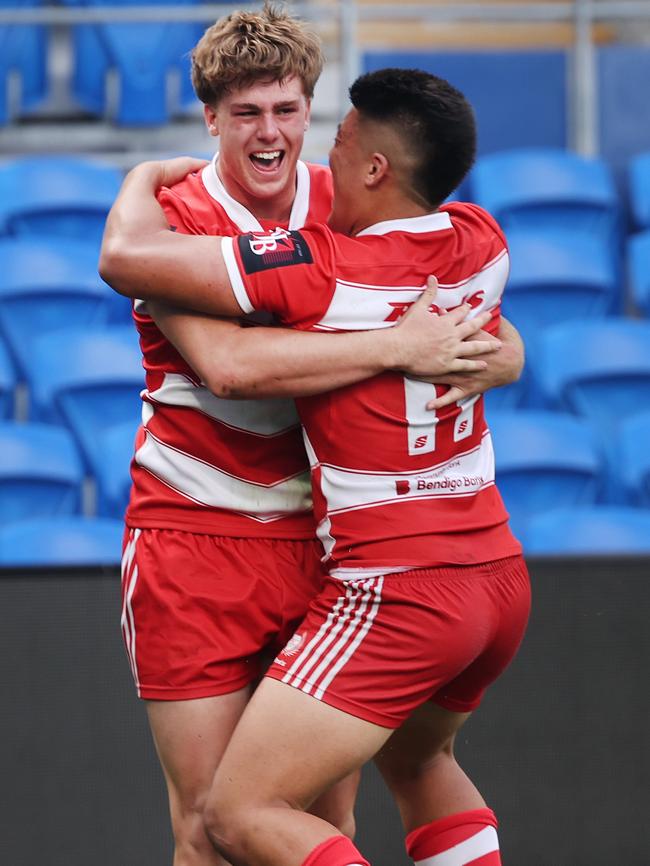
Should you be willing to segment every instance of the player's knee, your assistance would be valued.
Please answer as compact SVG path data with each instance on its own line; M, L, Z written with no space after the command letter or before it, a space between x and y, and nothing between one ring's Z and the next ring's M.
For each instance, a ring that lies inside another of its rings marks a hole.
M213 792L209 798L203 811L202 819L204 831L213 846L226 860L235 859L242 844L243 830L242 814L235 803L221 798L218 793Z

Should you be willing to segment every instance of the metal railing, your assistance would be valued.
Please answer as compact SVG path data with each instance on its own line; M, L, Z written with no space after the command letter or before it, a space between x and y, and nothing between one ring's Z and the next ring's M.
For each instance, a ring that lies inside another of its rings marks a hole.
M650 21L650 0L576 0L572 2L480 3L460 2L444 5L430 5L414 3L382 5L351 0L310 0L288 4L292 13L310 22L336 23L340 68L338 95L339 114L343 113L347 100L347 87L361 69L361 47L359 37L359 25L369 21L417 19L425 23L455 22L550 23L571 23L574 27L574 39L568 87L568 122L571 146L583 155L594 155L598 149L597 82L593 28L597 22L635 20ZM205 4L192 6L164 6L156 5L122 6L1 8L0 26L12 24L45 25L73 25L105 22L118 23L174 22L211 22L236 9L260 7L260 3Z

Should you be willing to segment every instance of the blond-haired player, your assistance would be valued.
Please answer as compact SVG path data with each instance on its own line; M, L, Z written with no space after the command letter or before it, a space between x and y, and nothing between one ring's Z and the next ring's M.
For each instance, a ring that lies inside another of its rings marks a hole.
M211 866L222 863L205 836L201 814L217 765L262 669L264 657L283 645L323 581L311 509L308 466L292 401L284 399L229 401L221 397L282 397L314 393L358 381L394 367L416 374L463 376L486 365L468 356L492 348L485 340L462 343L477 328L461 324L462 314L432 320L422 303L398 329L373 333L326 335L292 333L278 328L243 327L239 320L214 321L204 353L221 367L217 398L169 341L198 343L205 335L200 321L188 315L136 301L133 313L140 335L146 374L143 415L132 466L133 488L128 510L123 566L123 633L139 695L146 701L150 724L167 781L175 843L174 866ZM193 80L211 134L219 137L219 153L211 163L159 195L170 225L178 233L227 235L281 228L296 230L309 221L326 219L331 207L331 179L327 168L299 162L314 86L323 64L318 40L295 19L268 6L258 13L235 12L208 29L193 53ZM353 831L352 806L356 781L354 777L313 804L312 809L350 835ZM494 368L476 384L481 389L514 376L520 359L504 347Z

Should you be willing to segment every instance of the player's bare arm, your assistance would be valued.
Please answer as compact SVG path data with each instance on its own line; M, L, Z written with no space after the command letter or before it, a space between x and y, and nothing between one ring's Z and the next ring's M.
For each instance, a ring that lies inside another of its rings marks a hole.
M256 334L231 327L226 328L192 316L172 335L168 317L166 336L177 343L183 330L191 330L194 338L178 348L206 382L212 382L216 392L240 397L312 394L363 379L388 369L400 369L411 374L430 377L459 372L469 373L485 369L485 359L471 360L474 356L496 351L501 344L492 338L477 340L470 339L490 319L487 313L464 323L467 307L441 317L427 310L433 298L430 288L400 326L373 333L334 335L335 344L328 344L332 336L299 334L276 331ZM188 157L162 162L143 163L128 174L107 221L100 262L100 274L116 290L128 296L165 302L203 312L234 316L242 312L234 296L217 238L172 234L155 194L161 185L171 185L204 163ZM203 371L187 355L199 344L211 347L210 358L217 356L220 363ZM214 382L213 369L221 369L225 358L232 373ZM237 367L247 366L250 372L235 371L235 358L239 359ZM259 360L251 365L253 356Z
M191 313L155 303L150 306L156 323L210 390L218 396L230 398L289 396L308 396L357 382L389 369L398 369L417 376L451 375L450 370L464 371L467 376L484 370L486 359L500 343L487 333L482 340L468 340L462 336L476 333L484 316L464 323L468 308L463 307L441 318L428 310L435 296L436 286L434 279L418 301L394 328L356 333L324 334L302 333L281 328L243 327L239 322ZM481 353L480 344L484 344L489 351L476 362L472 357Z

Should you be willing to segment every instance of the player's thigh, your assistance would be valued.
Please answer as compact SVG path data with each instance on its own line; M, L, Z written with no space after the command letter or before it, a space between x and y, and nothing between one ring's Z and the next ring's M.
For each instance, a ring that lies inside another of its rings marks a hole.
M274 804L307 809L321 793L361 766L376 753L391 733L391 729L382 727L334 708L288 685L266 677L256 691L240 721L217 771L208 806L212 810Z
M207 797L215 772L228 743L250 697L251 687L245 687L233 693L185 701L148 701L146 705L150 725L159 758L164 771L173 805L181 809L190 809L200 807Z
M470 713L459 713L448 710L431 702L427 702L418 707L399 729L394 732L375 757L375 762L379 769L387 780L416 777L443 752L451 754L454 738L459 729L469 717Z

